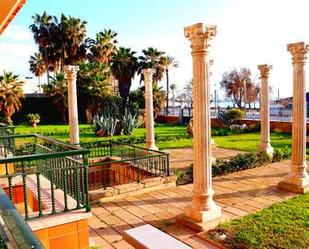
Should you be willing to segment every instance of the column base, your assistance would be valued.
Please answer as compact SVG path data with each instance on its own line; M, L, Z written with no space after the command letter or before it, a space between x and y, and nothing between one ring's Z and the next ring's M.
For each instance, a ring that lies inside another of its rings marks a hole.
M146 148L149 149L154 150L158 150L158 148L155 144L154 142L146 142Z
M263 152L267 153L271 158L273 156L274 150L272 146L268 145L260 145L258 151L259 152Z
M284 181L278 183L278 188L283 190L291 192L300 194L304 194L304 193L309 191L309 184L308 184L304 186L299 185L291 183Z
M199 210L195 208L194 208L190 205L186 207L185 208L185 215L189 218L202 223L206 223L219 218L220 216L221 218L221 208L214 203L209 210Z
M211 138L211 147L212 149L216 148L216 144L213 138Z

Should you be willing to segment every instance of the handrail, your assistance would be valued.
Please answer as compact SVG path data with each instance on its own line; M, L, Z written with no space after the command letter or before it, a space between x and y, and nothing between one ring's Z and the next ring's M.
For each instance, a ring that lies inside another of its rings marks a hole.
M10 244L12 248L29 249L27 248L38 249L44 248L38 239L34 234L29 226L21 216L13 204L4 191L0 185L0 217L4 223L3 227L7 237L3 242L6 244Z

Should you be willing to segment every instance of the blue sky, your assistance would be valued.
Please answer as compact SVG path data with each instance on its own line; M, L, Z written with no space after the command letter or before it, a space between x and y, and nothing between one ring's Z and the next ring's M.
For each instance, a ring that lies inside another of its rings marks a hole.
M179 92L192 75L190 44L183 36L183 27L199 22L217 25L218 33L212 42L211 51L211 56L214 60L212 83L212 88L217 87L223 73L235 67L248 67L252 70L254 77L258 80L257 65L267 63L273 64L273 69L270 80L274 90L281 88L281 95L288 96L292 93L292 76L290 56L286 50L286 43L297 41L309 41L309 34L308 30L309 16L307 12L309 8L309 1L303 0L182 0L84 0L55 0L51 1L33 0L27 0L25 5L7 29L0 37L0 70L11 70L23 77L30 75L28 62L30 55L37 50L28 27L32 22L31 15L45 11L49 14L58 16L62 13L83 19L87 22L88 36L94 37L95 33L109 28L115 30L118 34L119 45L129 47L139 52L144 48L154 46L179 60L180 67L171 71L171 82L177 84ZM33 79L26 84L26 91L35 91L37 81ZM133 87L138 87L137 79Z

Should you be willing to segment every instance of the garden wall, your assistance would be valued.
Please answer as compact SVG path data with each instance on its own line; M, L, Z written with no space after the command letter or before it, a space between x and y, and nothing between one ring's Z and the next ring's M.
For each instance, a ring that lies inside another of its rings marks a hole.
M286 121L270 121L270 130L273 131L287 133L291 133L292 131L292 122ZM257 120L253 120L243 119L241 121L240 119L237 123L241 125L241 124L245 124L248 126L257 124L261 121ZM212 127L221 128L223 124L221 121L216 118L212 118L211 121L211 122ZM307 123L307 132L309 132L309 123Z
M158 122L163 123L174 124L178 124L179 122L179 116L169 115L161 115L157 116L157 117L155 121Z

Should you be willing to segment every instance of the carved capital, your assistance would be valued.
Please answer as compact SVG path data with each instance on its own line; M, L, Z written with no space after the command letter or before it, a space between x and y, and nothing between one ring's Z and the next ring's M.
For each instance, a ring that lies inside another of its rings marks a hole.
M270 70L272 69L272 65L262 64L263 65L258 65L258 68L260 71L261 76L259 77L264 78L268 78Z
M76 78L77 74L77 73L79 70L79 66L75 66L69 65L68 66L64 66L64 71L66 79L70 80Z
M153 76L155 72L155 69L149 68L145 69L142 69L142 72L144 76L144 81L148 81L152 82Z
M292 63L295 64L305 64L306 62L307 57L307 53L309 49L309 45L304 43L305 42L299 42L297 43L291 43L287 45L287 49L292 55Z
M207 53L210 45L209 44L210 40L216 35L216 26L207 26L201 23L198 23L191 26L189 26L184 28L184 33L185 37L189 39L191 43L192 54L193 53Z

